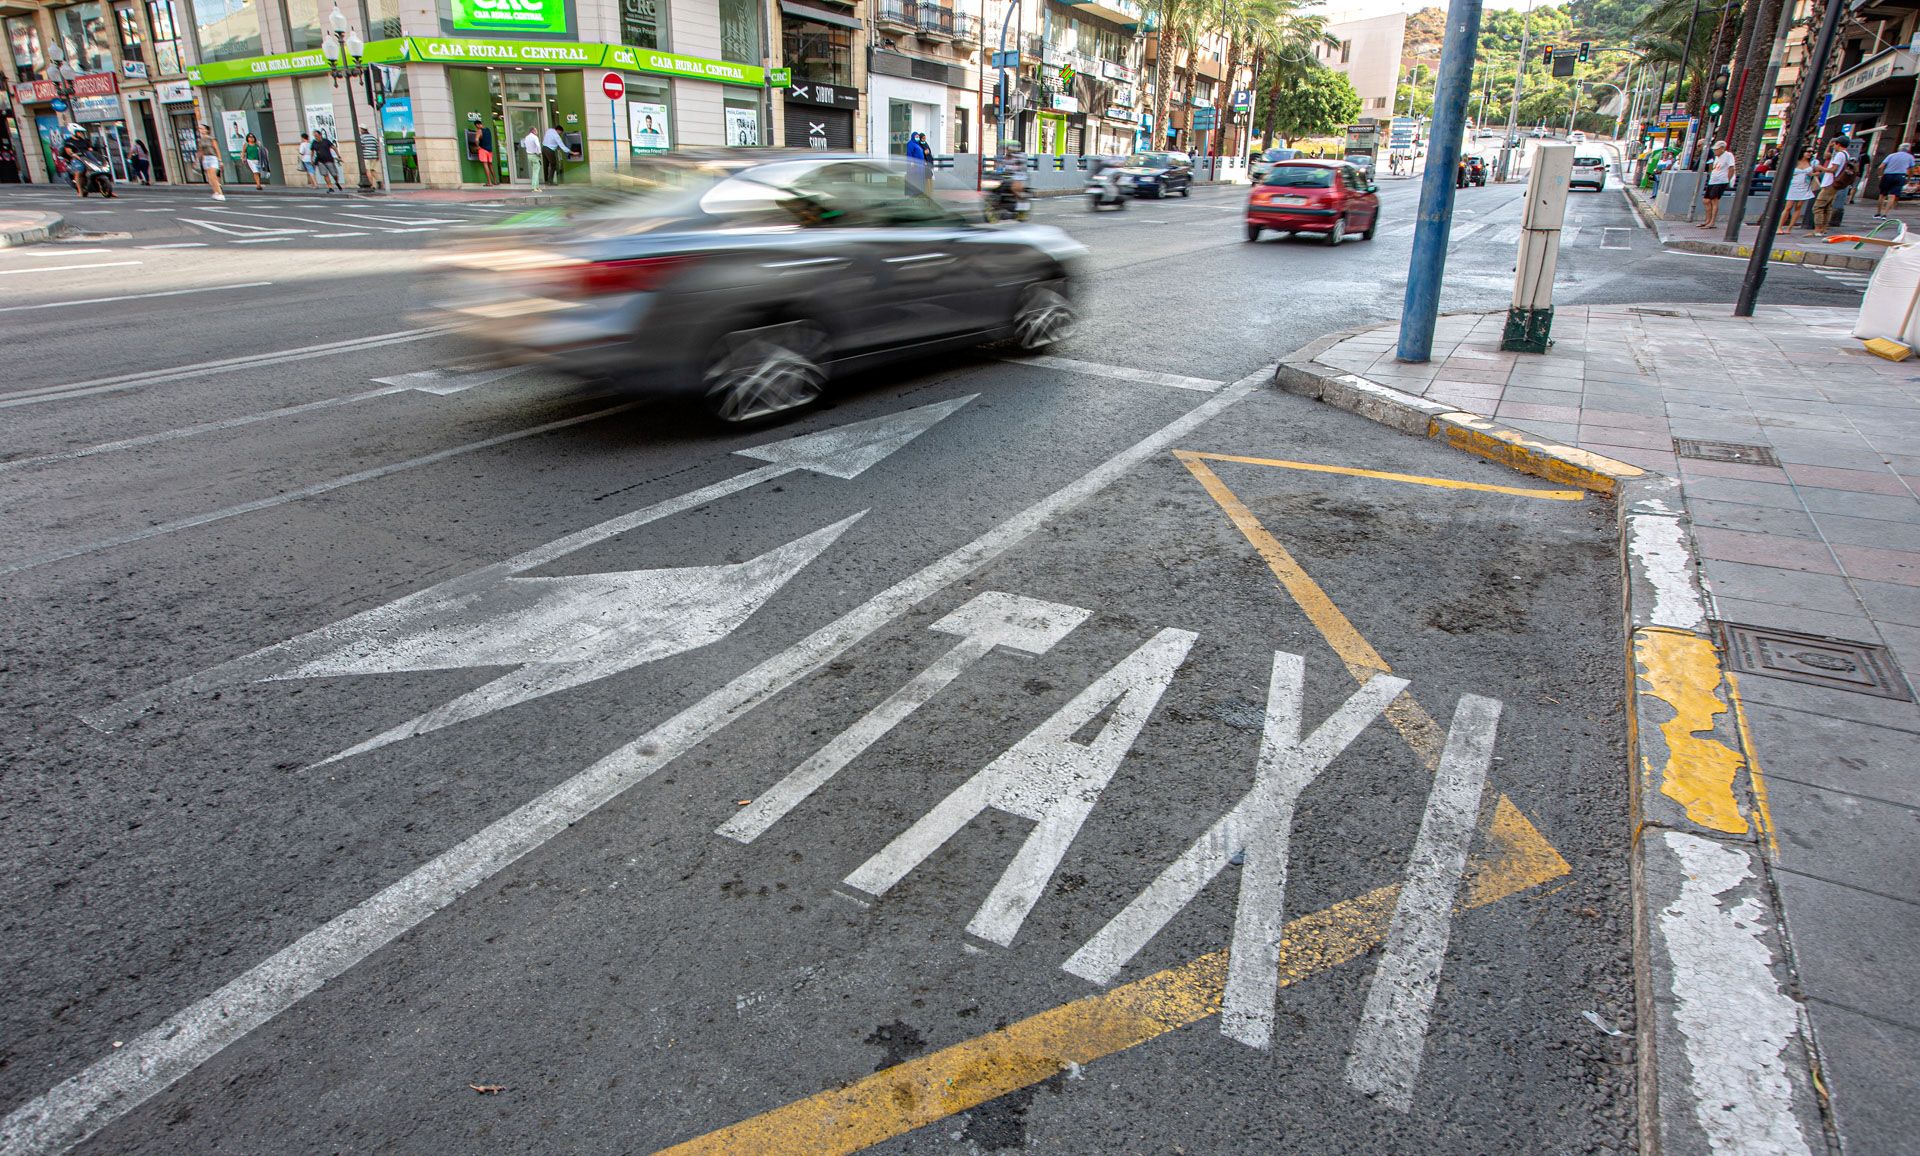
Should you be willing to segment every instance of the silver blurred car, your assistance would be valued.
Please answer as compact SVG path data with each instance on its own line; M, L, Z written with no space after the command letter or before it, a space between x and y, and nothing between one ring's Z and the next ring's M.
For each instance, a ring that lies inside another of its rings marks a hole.
M1026 224L987 224L973 200L915 192L904 167L875 157L730 149L649 161L622 183L590 190L563 207L533 211L440 258L427 294L432 313L502 359L539 362L650 392L695 392L725 422L752 421L812 404L835 372L949 346L1003 340L1035 353L1065 338L1072 329L1075 267L1084 250L1057 228Z

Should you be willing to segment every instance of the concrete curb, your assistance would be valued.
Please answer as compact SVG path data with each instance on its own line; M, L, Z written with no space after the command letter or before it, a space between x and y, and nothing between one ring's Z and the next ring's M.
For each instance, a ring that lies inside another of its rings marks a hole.
M1854 252L1843 252L1820 249L1808 250L1776 246L1770 253L1769 261L1775 263L1869 270L1877 268L1878 258ZM1660 238L1663 247L1678 251L1747 258L1752 255L1753 246L1719 240L1682 238ZM1659 235L1660 218L1642 190L1632 184L1624 187L1629 205L1645 227Z
M1805 1153L1836 1150L1814 1074L1818 1063L1763 842L1772 839L1763 786L1742 745L1737 684L1724 673L1678 480L1553 441L1318 363L1315 357L1364 329L1324 337L1282 360L1274 384L1409 434L1433 438L1517 470L1615 498L1623 564L1636 1003L1638 1118L1641 1152L1662 1156L1734 1152Z
M42 219L39 223L0 232L0 248L20 246L49 240L60 232L65 225L63 216L57 213L39 212L28 214Z

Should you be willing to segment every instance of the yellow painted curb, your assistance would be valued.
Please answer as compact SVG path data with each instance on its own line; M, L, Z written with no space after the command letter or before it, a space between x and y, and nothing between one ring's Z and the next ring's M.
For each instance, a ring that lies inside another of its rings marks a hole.
M1632 653L1635 669L1633 696L1656 700L1672 710L1672 717L1657 726L1666 747L1664 761L1658 766L1642 751L1637 755L1648 785L1680 806L1689 820L1705 829L1743 836L1753 829L1735 794L1735 781L1748 762L1739 749L1716 736L1717 719L1733 710L1722 690L1725 680L1718 652L1712 640L1689 632L1662 628L1643 628L1632 635Z
M1616 496L1622 482L1646 476L1647 471L1631 464L1538 437L1499 424L1480 415L1461 411L1441 415L1430 422L1429 435L1445 442L1450 446L1492 460L1524 473L1565 484L1571 484L1608 496Z

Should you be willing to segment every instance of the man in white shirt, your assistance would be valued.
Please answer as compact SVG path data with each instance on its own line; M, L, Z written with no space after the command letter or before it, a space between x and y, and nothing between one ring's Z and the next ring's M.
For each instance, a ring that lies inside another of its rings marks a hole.
M1878 215L1883 218L1893 211L1906 184L1908 176L1916 161L1908 143L1901 143L1896 151L1885 157L1881 163Z
M520 143L524 156L531 183L536 190L541 187L543 162L541 137L531 127Z
M562 162L567 153L564 137L555 125L549 125L542 139L542 154L543 178L549 183L558 183L562 170Z
M1813 216L1815 227L1812 236L1826 237L1837 196L1854 182L1848 172L1851 161L1847 138L1840 137L1831 142L1826 160L1814 167L1820 173L1819 186L1813 204Z
M1733 179L1735 160L1725 141L1716 141L1713 146L1713 158L1709 166L1707 180L1703 194L1706 217L1700 227L1708 229L1715 227L1719 203L1730 189Z

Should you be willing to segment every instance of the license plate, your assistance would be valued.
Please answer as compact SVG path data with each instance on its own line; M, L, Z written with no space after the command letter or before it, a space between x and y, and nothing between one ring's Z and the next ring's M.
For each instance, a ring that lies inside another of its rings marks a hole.
M1296 206L1307 204L1307 198L1299 196L1282 196L1277 198L1275 203L1283 205Z

